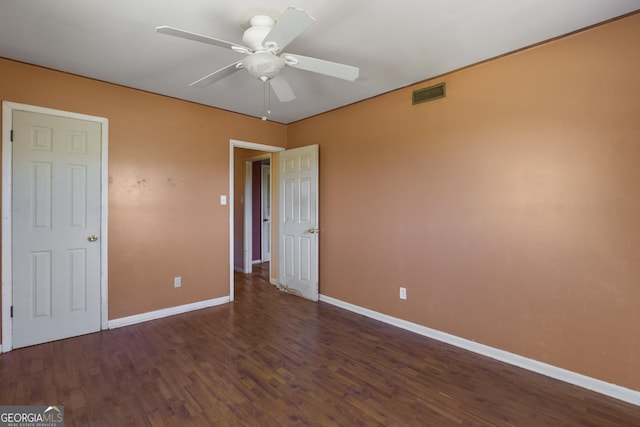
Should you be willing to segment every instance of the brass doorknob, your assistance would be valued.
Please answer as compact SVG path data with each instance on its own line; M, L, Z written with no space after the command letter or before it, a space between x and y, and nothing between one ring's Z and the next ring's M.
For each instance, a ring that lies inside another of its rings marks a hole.
M315 228L310 228L306 231L310 233L310 234L314 234L319 233L319 229Z
M98 240L98 236L94 234L90 234L88 237L88 241L93 242L97 241Z

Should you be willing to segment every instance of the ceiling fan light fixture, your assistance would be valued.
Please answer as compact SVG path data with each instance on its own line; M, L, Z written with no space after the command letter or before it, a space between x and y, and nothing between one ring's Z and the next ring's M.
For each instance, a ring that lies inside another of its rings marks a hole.
M356 80L359 74L359 68L296 54L279 53L294 40L316 20L302 9L290 6L278 18L276 23L275 15L269 11L259 12L250 19L243 35L244 46L219 39L167 26L157 27L155 31L164 34L213 45L246 55L243 60L237 61L209 74L189 85L195 87L204 88L242 69L246 69L251 76L263 82L265 97L265 120L270 113L270 94L272 90L280 102L289 102L297 98L284 76L278 75L282 68L286 66L351 81Z
M243 67L255 78L265 81L275 77L285 64L285 60L282 58L267 52L257 52L244 58L242 62Z

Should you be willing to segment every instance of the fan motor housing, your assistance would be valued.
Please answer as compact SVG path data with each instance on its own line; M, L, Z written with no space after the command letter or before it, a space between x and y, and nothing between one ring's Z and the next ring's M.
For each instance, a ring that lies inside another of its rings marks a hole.
M255 51L264 50L263 43L264 39L271 30L275 22L271 17L264 15L255 15L250 21L251 26L244 31L242 39L245 44Z

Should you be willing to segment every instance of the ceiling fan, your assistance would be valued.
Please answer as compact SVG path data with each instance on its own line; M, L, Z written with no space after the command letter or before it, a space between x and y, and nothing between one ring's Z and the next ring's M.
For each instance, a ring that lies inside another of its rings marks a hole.
M267 15L255 15L249 21L250 25L244 32L242 39L246 46L167 26L156 27L156 32L164 34L209 44L230 49L236 52L247 55L242 59L212 73L190 84L193 87L204 88L242 69L246 70L254 77L270 85L280 102L287 102L295 99L295 94L287 81L279 73L284 66L292 67L350 81L354 81L359 76L359 69L355 67L291 53L282 53L282 50L311 25L315 22L314 18L303 10L293 7L289 7L281 15L277 21Z

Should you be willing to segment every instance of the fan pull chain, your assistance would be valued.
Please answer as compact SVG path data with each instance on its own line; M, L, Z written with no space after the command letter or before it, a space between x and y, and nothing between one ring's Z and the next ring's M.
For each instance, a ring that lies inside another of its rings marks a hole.
M264 80L263 83L263 108L264 114L262 118L263 122L267 120L267 116L271 116L270 103L270 85L269 80Z
M268 102L267 107L267 113L270 117L271 113L270 106L271 88L270 79L267 86L267 98Z

